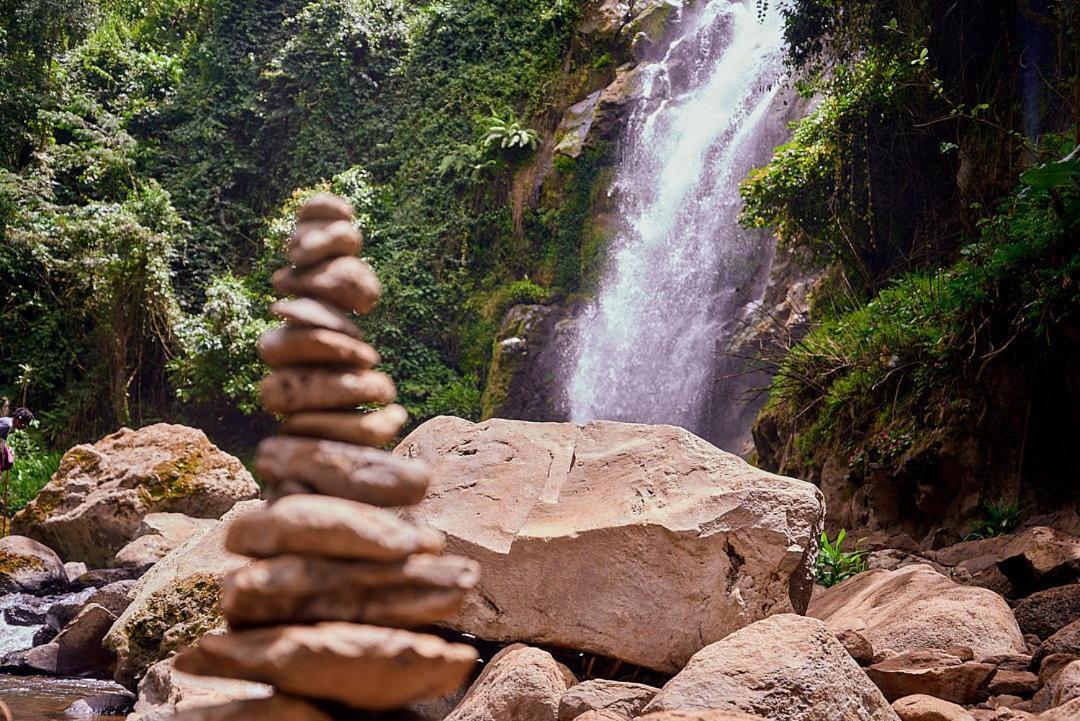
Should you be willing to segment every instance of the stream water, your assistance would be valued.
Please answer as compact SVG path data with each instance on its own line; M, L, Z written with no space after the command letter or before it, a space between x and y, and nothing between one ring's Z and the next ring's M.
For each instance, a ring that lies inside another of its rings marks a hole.
M755 0L713 0L686 6L678 23L679 35L662 59L642 69L643 98L625 129L613 192L623 226L611 246L599 294L580 320L573 371L567 390L574 422L602 419L679 425L729 449L748 435L749 423L737 404L744 403L746 384L730 381L737 368L724 355L741 319L759 302L774 252L772 235L740 228L738 184L751 168L763 164L787 132L781 92L783 21L776 1L764 17L758 16Z
M65 710L79 699L116 690L116 685L110 682L88 679L63 679L34 676L13 676L0 674L0 699L9 707L14 721L71 721L75 718L91 721L120 721L124 716L99 715L74 717L65 714Z

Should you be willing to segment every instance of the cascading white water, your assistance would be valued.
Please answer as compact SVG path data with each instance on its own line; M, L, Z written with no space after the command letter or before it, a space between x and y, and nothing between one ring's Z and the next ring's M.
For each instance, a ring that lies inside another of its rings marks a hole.
M679 35L661 60L642 69L642 100L624 132L614 191L624 227L614 240L598 297L581 317L576 345L577 358L567 391L573 421L601 419L679 425L715 441L732 435L714 410L719 352L735 318L754 302L773 252L772 237L738 227L738 183L752 167L765 163L784 126L771 110L778 92L782 61L782 19L774 1L765 16L759 18L755 1L711 0L683 8Z

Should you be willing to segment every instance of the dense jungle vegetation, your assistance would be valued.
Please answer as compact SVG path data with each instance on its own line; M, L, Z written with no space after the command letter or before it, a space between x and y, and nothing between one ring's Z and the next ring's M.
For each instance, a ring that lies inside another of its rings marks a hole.
M773 352L775 377L768 402L755 430L766 464L814 478L831 459L858 483L876 473L943 475L923 462L952 443L976 437L976 452L964 458L970 472L985 473L985 492L990 503L1018 476L1036 480L1042 492L1075 493L1077 429L1080 425L1080 187L1080 6L1070 2L951 3L844 0L802 0L786 10L789 63L803 93L820 101L768 164L742 183L744 224L774 228L783 244L808 247L832 270L813 298L816 323L808 335Z
M296 204L316 189L330 188L353 201L366 237L364 252L385 284L384 301L365 325L415 422L442 412L477 418L496 327L513 303L564 300L589 291L602 243L587 227L596 177L612 159L602 146L554 163L562 196L533 209L522 200L527 168L569 104L602 85L626 53L585 42L575 30L588 0L0 0L0 287L0 394L40 412L32 455L98 437L122 424L170 418L198 425L231 448L243 448L267 430L270 420L257 411L255 340L268 323L269 280ZM773 228L783 244L809 248L830 273L814 292L813 330L767 353L776 378L756 432L762 463L808 477L837 454L855 475L910 459L921 450L963 434L998 435L1061 484L1080 470L1071 449L1080 417L1080 255L1080 161L1075 151L1080 117L1080 7L1067 0L933 2L929 0L794 0L785 5L790 76L814 108L772 160L743 183L745 225Z

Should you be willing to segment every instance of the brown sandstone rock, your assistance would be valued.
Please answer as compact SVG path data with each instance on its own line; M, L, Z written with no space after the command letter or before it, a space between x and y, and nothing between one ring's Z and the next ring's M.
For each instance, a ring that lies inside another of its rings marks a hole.
M679 428L603 422L585 425L494 420L479 424L442 416L425 423L397 446L396 455L424 460L432 469L433 484L426 499L402 514L447 532L449 551L478 560L484 570L478 589L469 595L461 613L446 622L447 626L493 640L526 640L593 652L668 672L677 671L698 648L770 613L804 610L811 590L811 551L820 532L823 509L820 493L812 485L760 471Z
M898 699L891 706L902 721L973 721L973 717L961 706L929 695L921 694L915 694Z
M1041 643L1033 657L1033 662L1037 664L1044 658L1052 654L1068 654L1080 658L1080 617L1077 620L1063 627Z
M643 684L595 679L572 686L560 699L558 717L559 721L572 721L588 711L596 711L605 710L615 712L629 718L636 717L660 690Z
M992 678L987 690L992 695L1011 694L1023 697L1029 697L1036 692L1039 686L1039 680L1038 675L1029 671L1015 670L1004 670L999 668Z
M262 508L263 501L254 500L240 503L218 523L191 538L168 554L143 576L133 593L133 599L106 635L104 644L117 653L116 681L134 690L138 679L149 666L176 651L185 648L205 633L221 626L224 622L218 607L221 580L226 573L248 564L251 560L226 552L224 542L229 522Z
M272 367L281 368L286 366L323 364L365 369L377 365L380 359L376 351L366 343L344 334L320 328L303 328L281 327L265 332L259 340L259 353L262 360Z
M1038 721L1080 721L1080 699L1074 699L1061 706L1051 709L1037 716Z
M408 627L430 624L455 612L460 606L466 592L475 585L479 571L475 562L460 557L417 554L400 563L380 564L296 556L282 556L257 562L225 579L221 605L229 622L234 627L290 622L301 623L335 620Z
M676 711L652 713L637 718L637 721L765 721L761 716L732 711L725 711L709 710L707 711Z
M58 555L48 547L26 536L12 535L0 539L0 593L28 592L37 593L61 586L67 582L67 575L62 561Z
M681 672L668 683L645 709L647 713L658 711L724 710L756 713L771 721L895 721L897 717L887 702L824 624L817 620L790 614L781 614L756 622L699 651Z
M964 661L944 651L936 649L912 649L870 666L865 672L891 702L913 694L924 694L959 704L971 704L985 697L986 686L996 669L993 665Z
M297 327L309 327L322 328L351 336L357 339L361 338L361 332L354 322L344 313L335 307L313 298L300 298L292 300L276 302L270 306L271 313L287 321L290 326Z
M1013 589L1029 591L1050 586L1077 582L1080 578L1080 539L1045 526L1035 526L1007 535L957 544L932 553L935 560L947 566L968 570L977 583L982 578L990 578L987 569L992 567L1004 577Z
M1047 639L1071 623L1080 618L1080 584L1070 584L1032 594L1018 603L1013 611L1022 631L1036 635L1041 639Z
M1049 679L1040 693L1045 692L1048 699L1050 708L1061 706L1076 698L1080 698L1080 659L1069 663Z
M389 376L378 371L368 370L355 371L304 367L282 368L265 377L260 385L260 396L264 409L271 413L286 414L307 410L355 409L359 404L372 403L384 404L396 399L396 389Z
M874 648L868 639L863 635L857 631L846 629L836 633L837 638L851 657L861 666L866 666L873 662L875 655Z
M352 223L346 220L338 220L326 223L320 222L301 223L288 243L287 252L289 260L298 266L310 266L330 258L341 256L355 256L361 247L361 236Z
M254 466L264 481L276 488L289 481L304 483L315 492L379 506L398 506L415 504L424 497L430 478L430 469L421 462L402 459L379 450L332 441L286 436L271 436L259 443Z
M259 510L236 519L229 528L225 547L233 553L260 558L289 554L306 554L330 558L390 562L400 561L414 553L441 553L444 543L441 533L430 529L416 527L402 521L390 511L343 499L312 495L293 495L281 499Z
M339 702L358 709L383 710L397 708L416 698L432 697L451 692L463 682L475 665L477 653L468 646L448 643L436 637L399 630L344 623L324 623L313 626L294 626L259 629L203 638L201 644L178 657L176 668L191 673L239 678L271 684L284 693Z
M575 680L547 651L516 644L502 650L493 657L467 692L458 707L447 717L445 721L557 721L560 699Z
M401 405L392 404L377 410L361 414L340 412L302 412L288 416L282 424L282 433L314 437L373 447L382 446L394 440L407 420L407 413Z
M313 297L331 304L342 310L363 314L369 312L375 305L381 292L381 285L369 266L357 257L340 257L322 262L305 269L281 268L273 274L273 286L281 293L292 295Z
M1000 596L986 589L959 585L927 566L914 564L894 571L869 571L850 578L814 597L807 611L808 615L825 621L835 632L854 629L866 637L877 651L889 649L899 652L920 648L946 649L952 646L968 646L980 658L993 655L1024 652L1026 647L1011 610Z
M297 213L297 219L299 223L319 221L353 220L353 211L349 204L341 198L331 193L317 193L307 200L299 209Z
M216 524L216 519L193 518L181 513L151 513L144 517L134 539L118 551L112 565L119 568L148 568L194 535Z
M599 711L589 711L575 719L575 721L630 721L630 717L624 715L616 712L605 710Z
M125 428L92 445L75 446L64 455L57 473L28 506L14 517L13 532L30 536L55 550L63 559L81 561L96 569L110 565L118 551L135 537L146 514L157 512L176 512L199 518L219 518L239 501L257 497L259 488L241 462L213 446L202 431L180 425L156 424L135 431Z
M277 694L264 698L236 701L227 704L204 707L183 712L175 717L175 721L334 721L333 717L320 709L315 705L300 699Z

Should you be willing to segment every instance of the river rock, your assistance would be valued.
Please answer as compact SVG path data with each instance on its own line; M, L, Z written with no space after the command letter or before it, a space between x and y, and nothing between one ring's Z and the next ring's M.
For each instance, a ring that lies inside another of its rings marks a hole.
M184 673L175 669L175 658L168 658L152 665L139 683L138 695L133 714L126 721L156 721L160 719L171 719L175 712L223 704L236 700L262 698L271 695L271 688L263 684L238 680L202 677Z
M894 702L892 707L902 721L974 721L973 717L962 706L925 694L915 694L898 699Z
M315 194L306 200L297 212L297 223L315 222L320 221L353 220L353 212L349 203L335 194L323 192Z
M257 497L259 488L241 462L213 446L202 431L180 425L156 424L135 431L125 428L92 445L75 446L64 455L57 473L28 506L14 516L13 529L47 544L66 560L82 561L95 568L109 566L118 551L136 536L145 515L155 512L176 512L199 518L218 518L239 501Z
M78 614L56 637L52 643L57 644L56 672L62 675L75 676L92 675L106 678L115 655L103 646L103 639L118 617L102 606L95 603L89 603Z
M53 550L29 537L16 535L0 538L0 593L24 592L37 594L64 585L67 581L67 576L61 559Z
M562 697L559 704L558 721L572 721L588 711L606 710L620 714L628 718L637 717L660 690L649 685L599 679L594 679L574 685Z
M116 690L95 694L76 701L67 708L63 714L67 717L83 717L96 718L102 716L124 715L129 712L135 699L135 695L117 686Z
M385 404L396 399L396 389L389 376L378 371L366 370L357 371L317 368L295 367L281 369L265 377L261 383L260 392L263 407L270 413L287 414L307 410L355 409L358 405L370 403Z
M646 713L657 711L726 710L756 713L771 721L896 721L897 717L886 700L822 622L793 614L780 614L756 622L698 651L682 671L669 681L645 709Z
M477 590L469 595L461 612L445 625L495 641L524 640L597 653L667 672L677 671L699 648L770 613L805 610L812 587L811 559L824 515L821 495L813 485L760 471L678 427L596 422L582 427L567 423L535 423L494 419L480 424L442 416L423 424L396 448L396 455L424 460L432 469L433 484L426 499L403 514L446 532L450 551L479 561L484 572Z
M2 616L4 623L10 626L37 626L46 623L48 611L53 601L46 597L42 597L24 593L9 593L2 597L3 609Z
M173 549L185 542L195 534L215 524L215 519L194 518L178 513L151 513L144 517L142 523L133 540L117 552L113 565L117 567L128 568L147 569L166 555Z
M1019 602L1013 611L1023 633L1031 633L1042 639L1048 639L1066 626L1080 618L1080 584L1072 584L1045 590L1031 595Z
M342 256L355 256L361 247L362 239L358 230L348 220L337 220L330 222L311 222L299 224L287 245L287 253L289 260L298 266L310 266L331 258Z
M317 365L321 364L361 368L370 368L379 363L379 355L370 345L348 335L320 328L300 328L284 327L273 329L262 334L259 341L258 352L263 361L274 368L296 365Z
M460 557L417 554L400 563L384 564L334 560L300 556L282 556L257 562L232 574L224 582L221 605L231 626L236 627L292 622L305 623L333 620L406 627L430 624L453 613L460 607L466 592L475 585L480 570L475 562Z
M275 302L270 307L271 314L283 319L291 326L296 327L323 328L348 335L358 339L362 337L360 330L348 315L331 305L313 298L300 298L292 300Z
M105 644L117 653L116 681L132 689L146 668L173 652L188 646L203 634L224 624L219 605L221 580L226 573L250 563L249 559L229 553L225 548L225 537L229 523L261 509L263 501L254 500L240 503L217 524L199 533L171 552L143 576L134 592L134 598L107 634Z
M289 554L306 554L330 558L387 562L401 561L413 553L440 553L444 545L443 536L436 531L411 525L401 520L390 511L344 499L313 495L293 495L239 518L230 525L226 547L234 553L260 558Z
M339 702L354 708L369 710L387 710L400 707L417 698L434 697L451 692L462 683L476 664L476 650L464 645L448 643L437 637L393 629L336 622L307 626L287 626L259 629L203 638L199 645L179 657L176 668L187 672L243 679L268 683L284 693Z
M382 446L394 440L407 420L407 412L401 405L392 404L376 410L361 414L342 412L303 412L288 416L281 426L282 433L303 436L308 436L366 446Z
M425 464L396 457L379 450L332 441L286 436L270 436L260 443L255 456L255 468L265 482L276 488L288 482L303 483L314 492L380 506L414 505L424 497L430 480L430 470Z
M1037 665L1046 657L1052 654L1068 654L1080 658L1080 617L1078 619L1060 629L1040 644L1033 657L1032 662Z
M557 721L559 716L560 699L576 680L547 651L516 644L502 650L493 657L467 692L458 707L447 717L445 721Z
M837 633L847 630L857 631L870 641L875 651L890 650L900 652L918 648L946 649L955 646L969 646L978 658L996 655L1025 652L1026 648L1021 632L1006 602L997 594L986 589L959 585L925 565L911 565L893 571L875 570L861 573L815 595L806 614L824 621Z
M948 652L937 649L911 649L869 666L866 673L881 690L885 697L891 701L919 693L929 695L958 704L971 704L986 696L986 687L996 670L993 665L966 661Z
M275 272L272 279L275 289L284 294L313 297L326 302L341 310L364 314L374 308L381 292L381 284L367 263L355 257L341 257L324 261L305 269L283 268Z
M72 582L79 577L88 572L88 566L83 562L78 562L70 561L64 563L65 572L69 582Z

